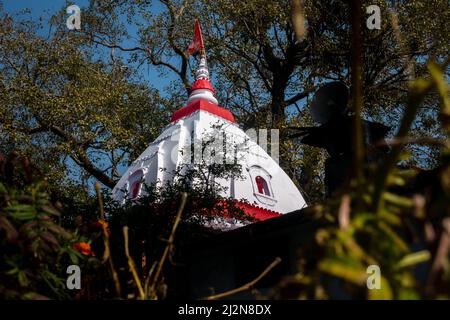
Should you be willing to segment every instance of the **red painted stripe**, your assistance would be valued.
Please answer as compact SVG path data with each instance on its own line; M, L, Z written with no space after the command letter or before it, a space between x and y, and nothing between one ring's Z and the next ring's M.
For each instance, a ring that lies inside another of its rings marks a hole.
M247 215L249 215L260 221L267 220L269 219L278 217L282 215L283 214L274 211L265 209L261 207L242 202L237 202L237 206L243 209Z
M197 79L192 86L191 91L191 92L195 90L201 89L205 89L209 90L213 93L215 93L215 91L210 82L208 79Z
M171 119L171 122L174 122L191 114L199 110L203 110L220 117L224 119L234 123L235 121L234 117L230 111L204 100L197 100L187 106L180 109L174 112Z
M237 200L233 200L236 207L244 211L245 215L250 216L254 218L259 221L262 221L278 217L282 215L281 213L263 208L249 203L243 202ZM227 209L227 205L225 200L219 200L217 204L218 204L213 211L213 215L225 217L230 217Z

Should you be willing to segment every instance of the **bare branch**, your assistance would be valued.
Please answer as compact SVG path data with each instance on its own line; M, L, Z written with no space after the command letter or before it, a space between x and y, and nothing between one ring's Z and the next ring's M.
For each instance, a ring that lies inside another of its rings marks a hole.
M210 296L209 296L202 299L211 300L215 300L230 296L247 290L251 289L265 276L277 265L281 262L281 258L277 257L258 277L244 285L235 289L230 290L222 293Z
M167 244L160 260L154 277L152 281L152 284L149 290L150 298L155 298L155 290L163 267L169 253L172 248L174 241L175 237L175 233L179 224L181 220L181 215L183 211L186 204L187 198L187 193L181 193L181 203L178 209L172 229L171 233L167 242Z

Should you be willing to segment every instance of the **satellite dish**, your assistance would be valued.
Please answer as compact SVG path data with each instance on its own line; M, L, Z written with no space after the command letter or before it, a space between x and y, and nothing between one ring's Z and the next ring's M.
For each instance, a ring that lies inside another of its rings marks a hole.
M327 83L322 86L315 92L313 100L311 104L311 112L313 120L321 124L325 124L334 117L345 113L348 101L348 96L349 94L347 86L341 82L337 81L333 82Z

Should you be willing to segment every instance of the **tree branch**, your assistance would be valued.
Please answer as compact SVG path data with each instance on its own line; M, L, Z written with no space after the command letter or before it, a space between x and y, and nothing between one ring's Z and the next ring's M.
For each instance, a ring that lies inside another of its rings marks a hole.
M219 294L213 295L204 298L202 299L211 300L215 300L230 296L250 289L252 288L277 265L281 262L281 258L277 257L260 275L253 280L242 286L225 292Z
M75 153L70 155L73 160L90 174L101 182L106 186L112 189L115 186L116 182L107 175L101 170L94 166L84 150L79 146L76 140L67 133L60 128L56 126L48 126L48 130L64 140L72 143L76 144L76 150L72 151Z
M191 86L188 80L187 75L188 57L184 51L182 50L175 44L173 32L175 28L175 24L179 16L175 13L175 9L173 5L167 0L160 0L167 8L169 12L170 19L170 23L168 29L168 40L170 45L177 55L179 55L182 61L181 70L179 70L178 74L183 83L186 90L189 95ZM178 14L182 14L181 10Z
M286 100L285 101L285 105L288 106L295 103L300 100L305 98L315 89L309 89L301 92Z

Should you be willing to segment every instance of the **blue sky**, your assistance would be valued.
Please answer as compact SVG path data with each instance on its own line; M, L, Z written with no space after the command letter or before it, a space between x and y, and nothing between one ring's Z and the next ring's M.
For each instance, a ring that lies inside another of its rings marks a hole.
M34 15L39 16L44 15L48 12L53 13L65 6L67 2L66 0L2 0L4 8L7 12L12 14L17 13L21 10L25 8L32 9ZM68 2L71 4L76 4L81 7L88 4L88 0L78 0L75 2Z
M81 22L83 22L82 13L84 8L86 8L89 4L89 0L78 0L74 1L60 0L0 0L3 5L3 9L12 16L23 14L24 9L29 9L31 13L27 13L22 17L37 21L41 17L44 25L47 23L51 16L60 10L74 4L79 6L81 9ZM155 68L149 68L148 65L141 65L139 72L142 79L160 91L161 95L164 95L165 88L171 81L176 79L175 75L170 73L163 77L161 75ZM153 7L155 13L160 11L161 7L158 1L155 1ZM136 45L133 40L121 42L125 46L132 46ZM128 31L133 36L137 29L132 25L128 25L129 27ZM48 29L45 28L41 31L43 35L48 35ZM126 24L125 17L124 18L125 25ZM125 56L126 54L121 53Z

